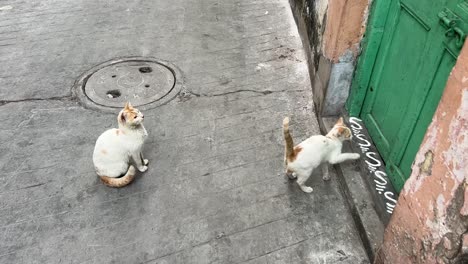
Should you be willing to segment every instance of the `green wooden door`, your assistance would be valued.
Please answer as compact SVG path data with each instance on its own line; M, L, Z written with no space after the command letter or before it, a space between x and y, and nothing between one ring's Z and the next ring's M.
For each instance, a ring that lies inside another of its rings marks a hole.
M393 0L388 5L387 16L380 44L370 76L364 101L360 115L368 128L369 132L386 164L389 177L395 188L399 191L411 172L411 165L440 99L449 74L455 63L461 47L465 38L463 32L467 32L468 10L468 0L439 0L435 1L421 0Z

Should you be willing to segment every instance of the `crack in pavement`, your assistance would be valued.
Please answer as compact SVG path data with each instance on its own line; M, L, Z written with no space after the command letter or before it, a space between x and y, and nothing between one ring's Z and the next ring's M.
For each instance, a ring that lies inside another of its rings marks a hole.
M196 97L216 97L245 92L257 93L259 94L268 95L273 93L292 92L302 92L305 90L278 90L280 91L264 90L260 91L248 89L239 89L239 90L221 93L210 94L200 93L196 93L192 91L185 90L180 92L179 95L183 98L192 95ZM0 107L10 103L32 102L37 101L58 101L71 100L75 97L71 96L52 97L46 98L29 98L14 100L0 100Z
M58 97L40 98L30 98L14 100L0 100L0 106L3 106L10 103L32 102L37 101L58 101L71 100L74 98L71 96L61 96L63 97Z
M305 90L281 90L277 91L267 90L260 91L248 89L241 89L239 90L221 93L210 94L200 93L196 93L192 91L184 91L185 95L189 94L193 95L197 97L212 97L223 96L231 94L246 92L250 92L255 93L266 95L274 93L291 92L302 92Z

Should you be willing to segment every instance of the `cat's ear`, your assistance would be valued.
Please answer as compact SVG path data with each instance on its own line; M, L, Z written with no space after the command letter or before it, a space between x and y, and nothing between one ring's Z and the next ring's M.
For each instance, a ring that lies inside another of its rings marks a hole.
M124 108L124 109L128 110L131 106L129 102L126 102Z
M343 126L344 124L343 117L340 117L336 123L336 125L338 125Z
M124 111L121 111L118 117L119 124L121 121L121 123L125 123L126 121L125 115Z

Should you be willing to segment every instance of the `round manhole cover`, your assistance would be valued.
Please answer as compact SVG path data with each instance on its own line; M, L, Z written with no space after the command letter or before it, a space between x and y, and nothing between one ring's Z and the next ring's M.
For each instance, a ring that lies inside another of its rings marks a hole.
M143 109L160 105L172 99L179 92L181 87L179 83L180 75L176 67L166 62L154 59L136 57L130 58L115 60L104 63L92 69L82 76L77 84L76 90L80 98L88 105L93 104L100 108L121 108L126 102L130 102L135 106Z

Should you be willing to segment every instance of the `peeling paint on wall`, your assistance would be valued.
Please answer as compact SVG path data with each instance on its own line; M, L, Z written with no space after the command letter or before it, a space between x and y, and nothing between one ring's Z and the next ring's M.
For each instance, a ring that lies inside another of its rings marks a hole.
M422 174L431 175L432 173L432 168L434 155L432 151L430 150L425 153L425 158L423 162L419 164L419 167Z
M443 152L443 156L445 161L445 165L451 170L456 179L460 182L462 182L467 173L468 169L467 170L468 155L459 156L458 152L459 153L468 153L468 137L465 136L468 132L466 129L466 123L468 122L466 114L468 113L468 90L466 87L462 94L460 107L458 110L457 116L451 124L449 128L449 140L454 143L447 150Z
M430 126L426 132L425 139L425 144L421 144L421 146L417 154L413 163L412 170L412 175L418 175L415 177L411 177L405 182L405 187L402 191L405 195L409 195L411 193L417 192L423 183L426 178L421 176L428 176L428 174L424 175L421 171L421 166L415 166L415 164L423 164L426 158L425 153L432 150L436 143L440 132L438 129L433 129L432 130ZM437 116L434 117L432 122L437 122Z

